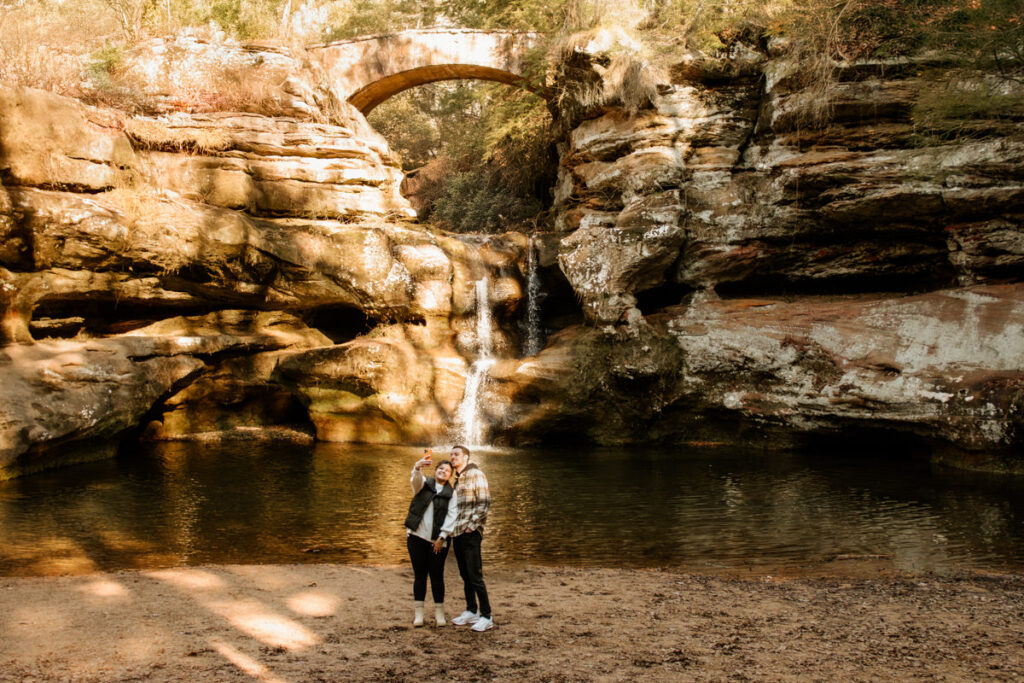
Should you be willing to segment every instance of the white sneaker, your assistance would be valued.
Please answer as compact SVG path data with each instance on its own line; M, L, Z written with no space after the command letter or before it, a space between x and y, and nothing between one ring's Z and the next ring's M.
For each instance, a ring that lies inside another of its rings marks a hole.
M494 624L492 619L487 617L481 617L476 620L471 629L478 632L482 632L493 628Z
M451 620L454 625L466 625L475 624L480 618L479 614L467 610Z

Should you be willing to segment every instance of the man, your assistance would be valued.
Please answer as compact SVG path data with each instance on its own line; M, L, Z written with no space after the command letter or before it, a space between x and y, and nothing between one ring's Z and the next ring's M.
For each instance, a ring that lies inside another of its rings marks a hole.
M447 519L434 546L435 552L439 552L445 538L453 538L453 546L460 574L463 580L467 611L451 620L454 625L472 625L473 630L481 632L493 627L490 606L482 571L481 544L490 501L487 479L482 470L470 461L470 452L465 446L457 445L451 449L450 459L456 473L455 496L457 500L457 511L453 521L449 524Z

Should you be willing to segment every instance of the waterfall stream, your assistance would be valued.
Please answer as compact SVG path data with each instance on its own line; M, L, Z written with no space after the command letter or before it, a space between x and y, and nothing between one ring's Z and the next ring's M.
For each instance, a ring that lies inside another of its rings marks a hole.
M467 446L478 446L486 444L486 427L482 414L482 389L486 381L489 369L494 365L492 328L488 278L484 278L475 282L476 300L476 320L477 358L471 365L468 373L463 397L457 409L456 416L457 423L460 428L460 441Z
M535 356L543 347L543 331L541 325L541 313L540 308L541 286L538 263L538 255L533 237L530 237L528 244L526 268L527 284L526 336L523 348L523 356Z

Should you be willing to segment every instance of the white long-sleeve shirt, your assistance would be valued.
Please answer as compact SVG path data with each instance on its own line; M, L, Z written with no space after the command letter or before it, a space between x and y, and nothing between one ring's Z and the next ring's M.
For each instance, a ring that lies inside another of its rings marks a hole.
M416 530L406 530L408 534L412 534L429 542L434 541L431 537L433 526L433 502L426 507L420 523ZM456 495L453 491L442 526L449 527L454 524L458 508ZM425 477L420 470L413 468L410 481L414 496L422 489L426 481ZM435 482L435 489L438 493L443 489L444 485Z

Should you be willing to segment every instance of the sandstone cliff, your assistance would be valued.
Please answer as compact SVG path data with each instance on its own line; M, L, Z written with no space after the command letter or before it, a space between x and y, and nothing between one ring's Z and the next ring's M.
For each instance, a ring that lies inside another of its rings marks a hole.
M506 314L495 321L494 336L512 343L502 331L519 298L517 266L526 244L522 238L470 240L426 232L405 220L416 214L398 192L401 172L386 143L357 113L316 85L316 73L291 64L309 83L287 102L277 101L271 112L181 111L183 96L154 81L149 114L131 116L37 91L0 86L0 301L4 399L0 404L0 469L13 474L69 459L69 442L95 442L141 426L151 438L248 438L258 435L387 441L441 439L449 426L451 409L461 396L468 350L475 342L475 282L486 277L493 283L490 303ZM368 379L363 361L330 377L323 366L298 376L277 367L301 367L301 349L319 347L356 358L369 332L390 337L389 348L410 362L382 364ZM322 397L357 380L364 389L357 400L326 402ZM135 57L142 68L163 53L158 45ZM429 402L442 407L425 414L413 405ZM428 380L439 373L452 376L445 384ZM268 68L282 68L277 54ZM407 331L396 338L387 329Z
M725 60L687 58L670 68L645 107L634 113L613 101L585 111L562 147L557 196L560 266L582 304L588 327L563 332L536 358L502 367L493 390L512 405L496 416L509 440L523 442L586 430L595 441L614 443L653 440L735 441L772 446L830 433L842 438L876 429L881 442L911 435L961 465L1021 469L1024 370L1024 128L1021 120L978 115L952 123L962 134L954 140L922 127L912 114L923 90L931 85L921 74L944 63L937 57L838 66L825 118L816 120L799 68L787 55L739 47ZM581 80L607 78L600 55L577 54L573 62ZM1019 82L1000 86L1021 96ZM986 74L968 76L983 84Z
M599 106L578 105L561 144L554 234L475 237L432 233L407 220L415 214L399 191L401 172L386 144L307 61L278 50L243 49L232 57L243 67L283 75L257 107L214 98L202 76L205 50L228 48L191 44L175 51L154 43L131 57L141 74L173 54L187 57L156 73L179 73L180 79L152 79L138 114L123 114L38 92L0 86L0 339L0 466L8 475L76 458L132 428L150 438L280 438L402 443L448 439L480 341L478 310L485 304L497 357L481 389L490 438L497 443L537 443L566 438L600 443L730 441L763 448L868 433L875 442L901 440L958 466L1023 469L1024 417L1024 131L1020 119L971 117L953 138L923 128L913 116L927 69L943 68L939 58L839 66L824 120L785 53L742 48L717 61L688 56L670 68L639 110L609 99ZM550 339L540 354L518 359L529 253L534 253ZM601 83L603 56L577 53L571 77ZM488 280L486 301L478 301L476 282Z

